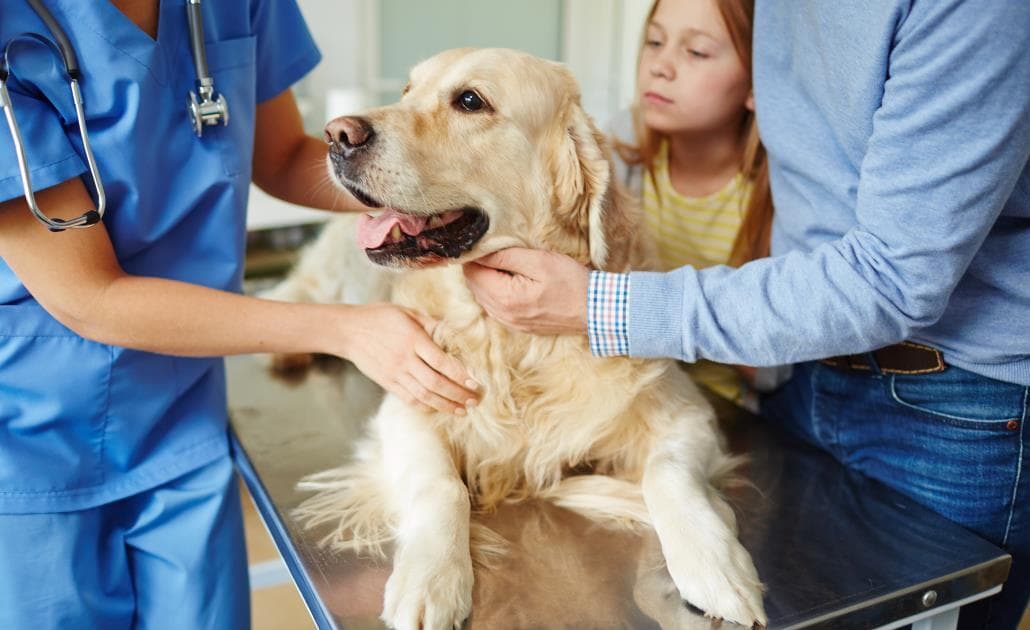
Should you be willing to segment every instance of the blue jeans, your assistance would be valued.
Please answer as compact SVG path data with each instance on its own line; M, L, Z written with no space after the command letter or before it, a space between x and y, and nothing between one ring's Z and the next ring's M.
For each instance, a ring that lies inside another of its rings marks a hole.
M994 380L952 366L939 373L916 375L883 374L878 371L843 370L816 363L796 365L792 380L762 400L762 414L804 440L828 452L846 466L882 482L1006 550L1013 558L1012 569L1001 594L962 609L959 628L1015 629L1030 597L1030 466L1030 431L1024 427L1030 419L1030 388Z

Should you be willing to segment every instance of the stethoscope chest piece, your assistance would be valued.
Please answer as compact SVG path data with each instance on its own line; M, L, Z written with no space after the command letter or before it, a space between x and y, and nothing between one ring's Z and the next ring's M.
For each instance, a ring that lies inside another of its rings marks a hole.
M194 132L198 137L202 136L204 126L221 124L227 126L229 119L228 105L224 97L219 94L213 97L213 86L200 86L200 96L192 90L189 91L189 97L187 108L189 116Z
M190 121L196 136L201 137L205 126L221 124L225 126L229 121L228 105L224 97L214 90L214 81L209 72L206 55L201 8L201 0L187 0L187 19L190 33L191 47L196 73L197 92L190 91L187 106Z

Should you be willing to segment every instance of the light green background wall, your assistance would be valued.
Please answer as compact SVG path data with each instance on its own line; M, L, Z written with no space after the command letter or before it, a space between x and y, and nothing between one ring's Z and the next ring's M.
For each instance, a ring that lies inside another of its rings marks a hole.
M413 65L444 49L467 46L480 47L505 47L521 49L539 56L557 60L560 53L561 23L561 2L556 0L379 0L379 46L381 79L404 81ZM396 99L397 94L381 94L380 99L388 102Z

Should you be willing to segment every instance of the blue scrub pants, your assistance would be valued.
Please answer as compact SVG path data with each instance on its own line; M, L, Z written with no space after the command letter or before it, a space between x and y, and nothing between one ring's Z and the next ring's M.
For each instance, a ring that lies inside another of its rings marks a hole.
M905 375L840 370L816 362L796 365L792 380L762 401L762 414L794 434L828 452L846 466L878 480L1006 550L1014 560L1001 594L964 607L959 615L960 630L1015 630L1027 605L1030 588L1030 432L1030 388L987 378L953 366L940 373Z
M73 512L19 515L0 514L0 628L6 630L159 628L180 629L245 629L250 627L249 588L239 491L230 458L226 457L146 492L91 509Z

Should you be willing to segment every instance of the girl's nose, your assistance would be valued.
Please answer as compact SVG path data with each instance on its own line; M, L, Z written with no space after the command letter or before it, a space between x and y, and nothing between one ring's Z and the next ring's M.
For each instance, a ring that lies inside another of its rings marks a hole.
M672 80L675 76L675 69L672 58L673 52L670 46L663 46L658 49L650 60L649 73L654 78L662 78L668 80Z
M649 71L652 77L657 78L662 78L668 80L674 79L674 70L671 64L666 60L664 55L661 55L653 60L650 66Z

